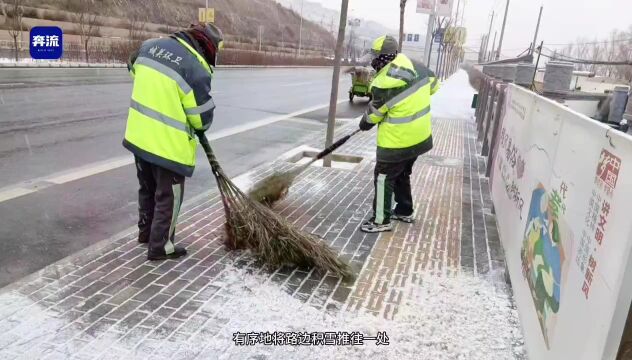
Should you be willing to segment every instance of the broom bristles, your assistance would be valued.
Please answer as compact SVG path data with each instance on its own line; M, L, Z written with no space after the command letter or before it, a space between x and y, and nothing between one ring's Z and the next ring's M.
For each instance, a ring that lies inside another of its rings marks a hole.
M275 203L286 197L290 187L296 178L306 167L303 166L298 168L283 172L277 172L255 183L249 192L248 195L252 200L270 207Z
M226 235L225 244L230 249L251 249L256 255L272 266L280 266L286 264L293 264L299 266L317 267L331 272L336 275L349 279L353 278L353 274L349 265L337 257L335 252L320 239L315 236L298 230L280 216L258 201L256 197L250 197L243 193L224 173L212 152L207 154L219 187L226 214ZM277 191L285 183L288 187L304 168L302 167L277 175L274 185L269 182L261 185L259 194L271 195L270 190Z

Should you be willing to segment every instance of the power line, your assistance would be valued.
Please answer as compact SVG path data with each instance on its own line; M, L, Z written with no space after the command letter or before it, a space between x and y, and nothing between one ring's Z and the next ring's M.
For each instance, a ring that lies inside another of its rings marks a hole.
M586 45L595 44L608 43L617 42L615 43L621 42L625 42L629 41L632 42L632 37L630 38L623 39L607 40L603 41L583 42L564 43L554 44L548 44L546 45L553 46L558 46L577 45Z
M560 60L568 62L580 64L597 65L611 65L615 66L620 65L632 65L632 60L620 61L611 61L591 60L575 58L564 55L548 55L541 52L543 50L539 50L541 55L548 58L552 60ZM551 51L550 48L546 50Z

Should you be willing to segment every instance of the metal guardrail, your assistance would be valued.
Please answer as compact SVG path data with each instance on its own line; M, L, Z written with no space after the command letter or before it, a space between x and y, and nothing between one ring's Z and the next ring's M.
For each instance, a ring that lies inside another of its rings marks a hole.
M491 172L492 161L496 147L505 97L507 90L507 84L497 79L484 75L481 87L479 91L478 102L475 113L478 135L478 140L482 142L482 155L488 158L486 172L486 176L489 177Z

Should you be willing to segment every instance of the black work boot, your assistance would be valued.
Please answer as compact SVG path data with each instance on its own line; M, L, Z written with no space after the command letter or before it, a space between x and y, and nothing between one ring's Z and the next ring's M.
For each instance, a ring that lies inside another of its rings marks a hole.
M139 218L138 226L139 228L138 239L137 239L139 243L144 244L148 243L149 241L151 229L152 220L152 216L150 216L142 212L141 211Z
M155 252L151 250L148 251L148 260L152 261L153 260L158 260L175 259L183 256L187 254L187 252L185 248L180 246L174 246L174 252L166 255L164 251L156 252Z
M140 232L138 236L137 241L142 244L147 244L149 241L149 233L145 232L146 233Z

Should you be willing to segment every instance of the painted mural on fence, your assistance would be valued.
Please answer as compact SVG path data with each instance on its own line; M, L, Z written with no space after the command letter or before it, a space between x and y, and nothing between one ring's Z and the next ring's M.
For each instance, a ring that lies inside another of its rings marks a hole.
M510 85L505 103L506 109L498 135L490 185L500 235L530 358L546 360L569 359L612 359L616 358L632 295L632 236L629 217L632 212L632 186L632 170L627 164L632 162L632 139L524 89Z
M563 218L565 210L564 200L568 189L564 182L559 189L548 192L541 182L532 192L527 221L521 251L521 256L523 275L528 284L534 304L546 346L550 347L549 343L556 323L561 301L561 290L565 285L565 280L568 269L567 254L571 237Z
M602 149L596 171L595 179L584 221L584 225L576 258L576 263L580 270L584 275L583 283L581 285L581 290L586 300L588 300L594 276L598 263L598 253L602 246L605 238L613 197L613 193L616 188L620 170L621 170L621 159L606 149Z
M501 176L508 199L513 202L522 219L524 203L523 195L520 192L517 181L523 178L525 166L525 161L518 148L515 141L510 135L503 126L500 136L499 149L500 153L496 157L497 166Z

